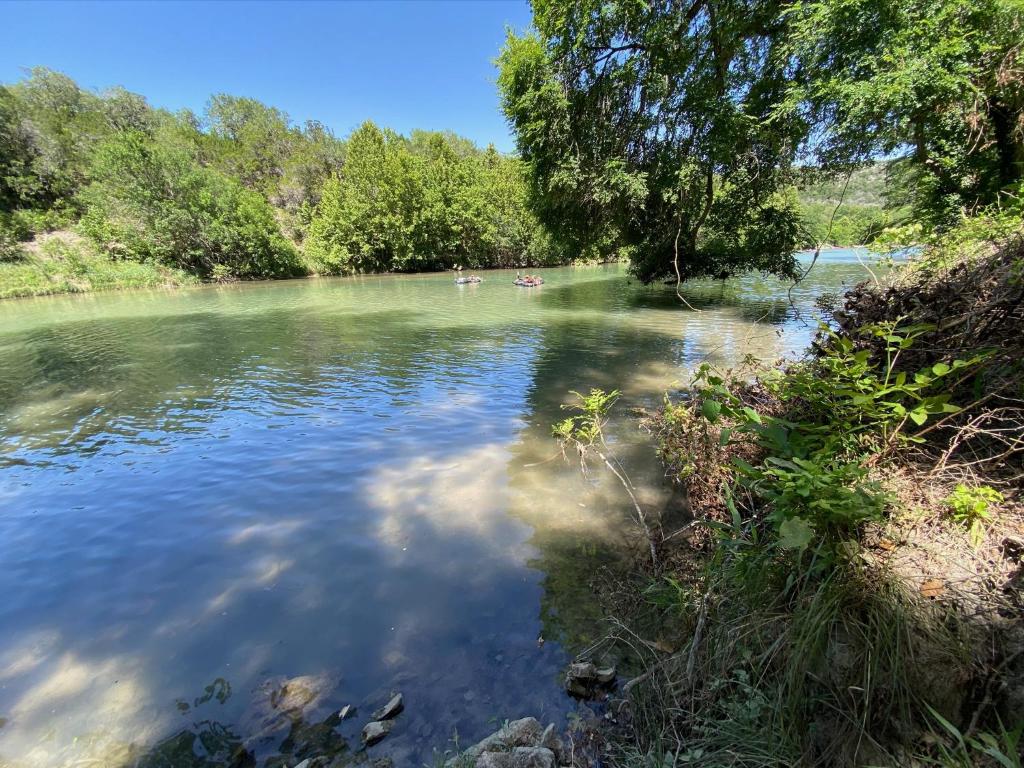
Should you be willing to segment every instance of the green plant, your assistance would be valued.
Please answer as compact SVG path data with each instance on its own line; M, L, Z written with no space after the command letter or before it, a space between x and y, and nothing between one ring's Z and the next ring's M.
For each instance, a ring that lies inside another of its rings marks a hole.
M991 516L989 509L992 504L998 504L1004 501L1003 495L992 487L985 485L974 487L970 487L964 484L958 484L952 493L946 498L945 503L950 509L954 520L958 523L968 528L970 542L975 548L979 547L984 537L986 523L990 520Z
M894 322L866 326L855 338L839 334L822 325L817 356L791 366L762 373L754 389L735 378L717 373L707 365L700 367L693 381L694 398L688 413L716 430L718 446L745 445L754 449L748 458L734 452L730 458L736 483L755 498L783 548L803 552L823 540L829 548L846 541L861 523L882 517L888 499L879 484L870 478L870 467L898 446L921 441L914 431L935 416L958 412L945 388L947 378L964 375L986 357L982 354L949 363L939 362L911 373L900 367L901 358L929 326L902 326ZM751 397L775 404L771 408L757 407Z
M1009 730L1000 723L998 732L979 731L973 735L966 735L958 728L929 705L926 705L932 718L954 742L952 749L945 744L940 744L938 765L944 768L972 768L978 764L978 759L982 754L1003 768L1022 768L1021 738L1024 733L1024 721Z

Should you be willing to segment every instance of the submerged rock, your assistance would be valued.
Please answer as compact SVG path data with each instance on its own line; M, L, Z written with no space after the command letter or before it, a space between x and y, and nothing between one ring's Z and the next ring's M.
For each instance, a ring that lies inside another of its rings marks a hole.
M372 716L374 719L379 721L392 719L404 709L404 700L402 694L398 693L391 698L383 707L375 711Z
M544 731L539 740L538 745L547 748L554 754L555 758L559 764L564 765L571 763L571 756L560 736L555 731L555 727L552 722Z
M337 714L339 722L345 720L353 714L354 714L354 708L351 704L347 704L340 709Z
M386 737L393 727L393 722L389 720L383 721L373 721L364 726L362 733L362 740L367 747L377 743Z

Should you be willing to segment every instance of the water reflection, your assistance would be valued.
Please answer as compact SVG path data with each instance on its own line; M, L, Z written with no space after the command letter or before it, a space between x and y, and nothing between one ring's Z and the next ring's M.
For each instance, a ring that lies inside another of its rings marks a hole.
M420 764L456 730L466 742L492 729L492 719L530 714L557 721L571 704L559 687L566 659L604 630L588 585L597 569L618 564L634 534L620 489L598 473L588 478L555 457L549 429L571 389L620 388L625 398L609 434L646 504L659 510L668 503L652 448L626 418L631 406L657 404L661 392L704 358L726 363L749 350L770 358L804 345L811 329L797 320L781 285L756 279L688 286L687 298L704 312L683 311L669 289L632 284L619 268L551 270L541 291L514 290L507 275L492 274L472 291L456 291L445 276L316 281L0 303L0 652L0 764L46 766L94 760L104 765L265 765L300 757L305 744L358 761L357 726L330 719L346 703L368 712L400 688L408 705L393 733L370 754L389 753L401 764ZM797 306L809 311L814 294L852 277L858 266L837 265L793 291ZM274 707L281 685L298 680L315 695L298 707Z

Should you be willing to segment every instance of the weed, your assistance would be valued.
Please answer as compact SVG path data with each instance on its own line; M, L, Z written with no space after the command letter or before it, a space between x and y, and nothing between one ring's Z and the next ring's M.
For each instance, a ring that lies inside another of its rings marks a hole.
M957 485L953 492L946 498L945 503L951 510L953 519L958 523L968 528L970 541L975 548L979 547L984 537L986 524L990 519L989 507L993 504L998 504L1004 501L1003 494L991 487L986 485L971 487L961 483Z

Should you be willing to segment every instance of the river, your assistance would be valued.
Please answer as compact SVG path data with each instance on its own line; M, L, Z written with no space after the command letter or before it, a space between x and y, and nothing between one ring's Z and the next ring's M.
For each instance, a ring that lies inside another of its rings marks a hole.
M407 702L391 735L369 753L393 756L397 766L429 763L432 751L477 740L506 718L530 715L560 723L575 705L562 691L560 675L568 660L606 631L589 585L637 544L627 500L614 479L559 458L549 430L574 390L619 388L623 393L609 434L646 507L656 513L672 503L650 443L636 427L634 407L654 407L703 360L726 366L750 352L767 361L805 348L818 319L814 297L867 277L850 252L827 253L788 301L786 284L756 276L688 285L685 295L698 312L682 308L669 286L641 286L617 265L544 270L545 286L514 288L509 272L483 272L481 285L454 286L450 275L372 276L59 297L0 302L0 673L0 765L211 766L253 764L296 764L310 749L354 755L361 725L396 690ZM329 715L348 703L359 712L335 727Z

